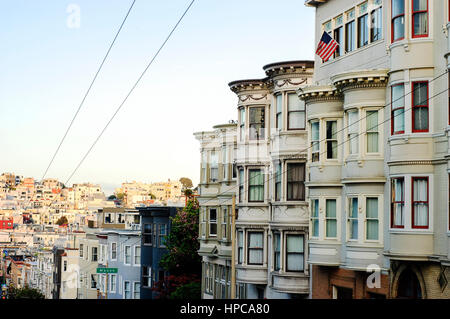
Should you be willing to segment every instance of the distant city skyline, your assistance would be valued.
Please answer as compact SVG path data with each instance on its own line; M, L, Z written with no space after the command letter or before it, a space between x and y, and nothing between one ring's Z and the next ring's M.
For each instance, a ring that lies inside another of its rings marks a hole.
M107 194L126 181L152 182L189 176L195 185L199 183L198 145L192 133L211 129L215 125L237 118L236 97L228 88L227 82L250 77L262 79L265 75L260 65L279 61L312 59L314 50L314 9L305 7L302 1L283 0L283 14L273 14L280 4L268 0L258 1L196 2L143 80L87 159L69 183L91 182L100 184ZM124 16L132 1L83 0L71 2L40 1L39 3L21 0L3 5L0 14L0 36L3 42L0 58L2 65L0 113L3 123L0 127L0 170L40 179ZM151 2L138 0L101 73L53 165L46 176L65 182L74 168L113 113L143 69L187 6L190 1ZM79 27L68 20L74 7L80 9Z

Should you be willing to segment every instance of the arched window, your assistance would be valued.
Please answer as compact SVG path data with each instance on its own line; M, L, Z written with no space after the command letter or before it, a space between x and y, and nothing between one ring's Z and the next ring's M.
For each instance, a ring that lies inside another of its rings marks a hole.
M402 299L422 299L422 293L419 281L415 273L411 269L407 268L400 275L399 280L398 278L397 298Z

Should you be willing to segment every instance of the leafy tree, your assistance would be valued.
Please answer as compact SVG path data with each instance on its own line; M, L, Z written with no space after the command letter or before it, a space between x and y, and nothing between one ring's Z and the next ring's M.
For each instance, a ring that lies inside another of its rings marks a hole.
M192 180L186 177L181 177L179 181L180 181L184 189L189 189L193 187L193 185Z
M115 200L118 198L114 195L110 195L108 198L108 200Z
M26 286L23 288L16 288L12 286L10 286L8 290L8 299L45 299L45 297L39 290Z
M125 194L123 193L117 193L116 196L117 199L122 200L124 199Z
M68 220L67 220L66 216L62 216L57 220L56 224L60 226L66 224L68 224Z

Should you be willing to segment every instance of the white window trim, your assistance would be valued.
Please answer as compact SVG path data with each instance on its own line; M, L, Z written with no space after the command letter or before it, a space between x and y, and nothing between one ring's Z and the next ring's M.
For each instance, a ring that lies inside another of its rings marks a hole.
M139 248L140 250L140 255L139 257L141 261L142 254L142 250L140 245L136 245L134 246L133 247L133 266L140 266L141 264L141 262L137 263L135 262L136 260L136 249Z
M110 248L111 246L110 256L110 260L113 261L117 261L117 259L118 247L117 242L111 242ZM115 253L116 251L116 257L114 258L112 258L113 251L112 247L114 243L116 246Z
M131 297L133 297L132 293L133 291L133 287L131 285L131 281L127 280L123 280L123 299L127 299L125 297L126 295L125 284L127 281L130 285L130 296L131 298L129 299L134 299Z
M109 292L112 293L116 293L117 287L117 275L115 274L111 274L108 279L109 281ZM115 278L114 282L115 280L114 290L111 288L113 288L112 284L113 280L113 276Z
M131 298L132 297L131 299L136 299L135 296L135 285L137 282L140 286L140 281L133 281L132 284L132 294ZM139 300L140 298L140 290L139 292Z
M132 258L133 256L131 247L133 246L127 245L123 245L123 263L124 265L131 266L132 262ZM130 263L126 263L126 253L127 247L131 248L130 249L129 251L130 253Z

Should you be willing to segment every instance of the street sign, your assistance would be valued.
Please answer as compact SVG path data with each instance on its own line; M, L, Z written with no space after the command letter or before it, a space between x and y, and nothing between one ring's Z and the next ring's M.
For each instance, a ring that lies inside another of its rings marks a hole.
M97 273L100 274L116 273L118 272L118 268L97 268Z

